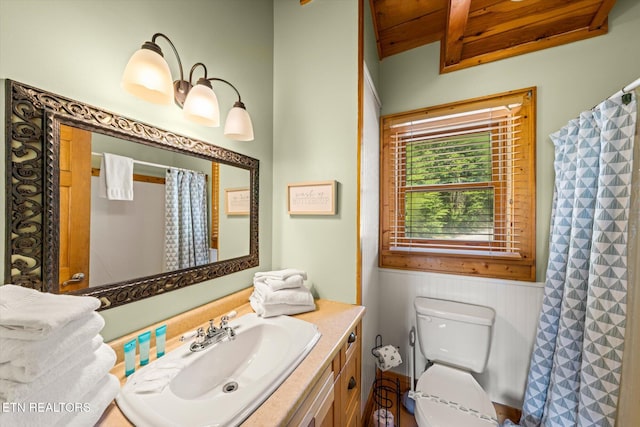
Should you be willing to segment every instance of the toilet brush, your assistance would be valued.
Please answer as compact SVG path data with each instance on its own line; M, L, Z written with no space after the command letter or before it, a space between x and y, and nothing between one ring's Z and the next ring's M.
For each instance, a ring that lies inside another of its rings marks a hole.
M402 403L405 408L409 413L413 415L415 410L415 401L413 397L415 392L414 388L415 370L415 327L412 326L409 336L409 343L412 349L410 360L410 390L403 393L402 399Z

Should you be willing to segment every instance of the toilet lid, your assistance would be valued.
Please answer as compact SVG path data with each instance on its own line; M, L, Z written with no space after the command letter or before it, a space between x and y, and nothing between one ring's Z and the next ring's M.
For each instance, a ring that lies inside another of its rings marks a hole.
M496 412L488 396L470 373L456 368L435 364L430 367L420 378L416 387L415 408L415 413L418 424L422 427L450 427L454 426L475 427L488 427L497 426Z

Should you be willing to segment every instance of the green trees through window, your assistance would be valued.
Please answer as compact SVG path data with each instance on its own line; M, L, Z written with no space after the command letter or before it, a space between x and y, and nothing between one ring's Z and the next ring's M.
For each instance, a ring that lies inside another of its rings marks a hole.
M405 235L412 238L445 239L484 241L490 241L494 234L494 191L492 180L491 133L481 132L461 138L460 137L413 141L406 144L406 154Z

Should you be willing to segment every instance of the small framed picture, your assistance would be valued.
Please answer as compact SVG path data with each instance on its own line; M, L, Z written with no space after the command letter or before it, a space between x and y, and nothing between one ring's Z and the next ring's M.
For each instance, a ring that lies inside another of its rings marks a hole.
M291 215L332 215L336 214L336 181L323 181L321 182L310 182L293 184L289 184L287 189L288 195L288 213Z
M225 189L225 213L228 215L249 215L250 207L250 195L249 188L243 187L245 188L235 188Z

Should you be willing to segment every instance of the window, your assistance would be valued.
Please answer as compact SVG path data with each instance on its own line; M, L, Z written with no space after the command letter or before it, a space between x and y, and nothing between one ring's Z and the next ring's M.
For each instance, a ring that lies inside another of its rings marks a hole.
M535 279L535 87L487 97L382 117L380 249L380 267L386 267L531 281Z

